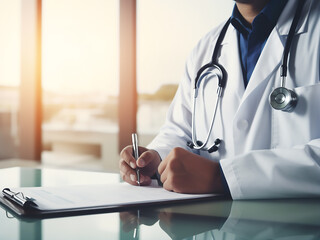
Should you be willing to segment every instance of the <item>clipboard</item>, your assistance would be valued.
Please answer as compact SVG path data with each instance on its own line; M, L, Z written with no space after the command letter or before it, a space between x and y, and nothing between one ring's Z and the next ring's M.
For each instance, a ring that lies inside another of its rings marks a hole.
M51 187L39 187L17 188L12 189L8 188L4 188L0 194L0 204L14 216L32 218L46 218L70 216L101 213L130 210L171 204L184 203L195 201L218 199L224 198L224 195L208 194L181 194L167 191L161 187L154 181L151 186L133 186L126 183L90 185Z

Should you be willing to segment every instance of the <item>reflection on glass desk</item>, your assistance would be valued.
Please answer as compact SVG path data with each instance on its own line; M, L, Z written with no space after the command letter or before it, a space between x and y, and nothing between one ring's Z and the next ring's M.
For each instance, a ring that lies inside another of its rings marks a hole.
M42 219L19 219L11 215L1 206L0 211L0 239L8 239L12 240L31 239L40 240L75 239L79 240L86 239L96 240L101 239L153 239L201 239L205 240L218 239L228 240L241 239L320 239L320 199L283 199L281 200L239 201L223 200L216 200L152 207L126 212L113 212L60 218ZM121 177L117 174L51 169L11 168L0 170L0 186L1 190L5 187L60 186L86 184L94 184L110 182L119 182Z

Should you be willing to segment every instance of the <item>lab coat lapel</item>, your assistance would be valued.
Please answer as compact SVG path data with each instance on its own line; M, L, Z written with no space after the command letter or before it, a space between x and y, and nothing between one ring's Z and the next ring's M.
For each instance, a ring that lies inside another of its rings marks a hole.
M296 9L296 5L298 4L298 1L288 1L287 5L288 5L283 11L282 15L280 17L277 26L276 24L276 28L281 36L287 36L294 16L293 15L292 13L294 13ZM307 32L307 22L309 15L311 5L311 1L306 1L302 12L301 17L297 26L297 30L296 30L295 34L299 34ZM285 40L284 37L283 40Z
M282 55L284 48L278 32L274 29L271 33L261 54L257 62L248 84L245 92L243 98L244 102L250 94L257 89L258 86L268 80L270 75L273 74L279 70L280 62L281 64ZM280 80L280 73L279 78Z
M288 5L280 17L278 22L276 26L271 33L258 60L243 96L241 104L243 104L253 92L257 90L259 85L265 83L266 85L266 81L270 79L270 76L276 74L279 78L279 82L274 83L280 85L280 67L282 59L285 42L294 16L293 17L296 7L297 1L288 1ZM306 31L306 24L309 8L309 6L304 6L304 10L300 20L295 34L299 34Z

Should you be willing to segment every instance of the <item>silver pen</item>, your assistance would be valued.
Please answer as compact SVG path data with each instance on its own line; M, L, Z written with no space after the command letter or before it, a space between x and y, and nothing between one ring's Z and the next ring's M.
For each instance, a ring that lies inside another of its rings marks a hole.
M133 153L133 155L136 161L137 161L139 157L138 144L138 137L136 133L133 133L132 136ZM136 168L137 180L138 185L140 186L140 170L137 166Z

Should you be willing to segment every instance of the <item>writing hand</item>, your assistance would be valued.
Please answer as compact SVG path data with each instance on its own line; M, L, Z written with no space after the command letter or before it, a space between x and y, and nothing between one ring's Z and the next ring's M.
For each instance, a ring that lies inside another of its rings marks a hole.
M137 162L132 154L132 145L126 147L121 151L120 156L119 166L120 170L120 174L123 180L133 185L137 185L137 177L135 169L139 166L140 172L140 185L149 185L151 182L151 177L155 174L160 163L160 156L156 151L145 148L139 146L139 157Z

